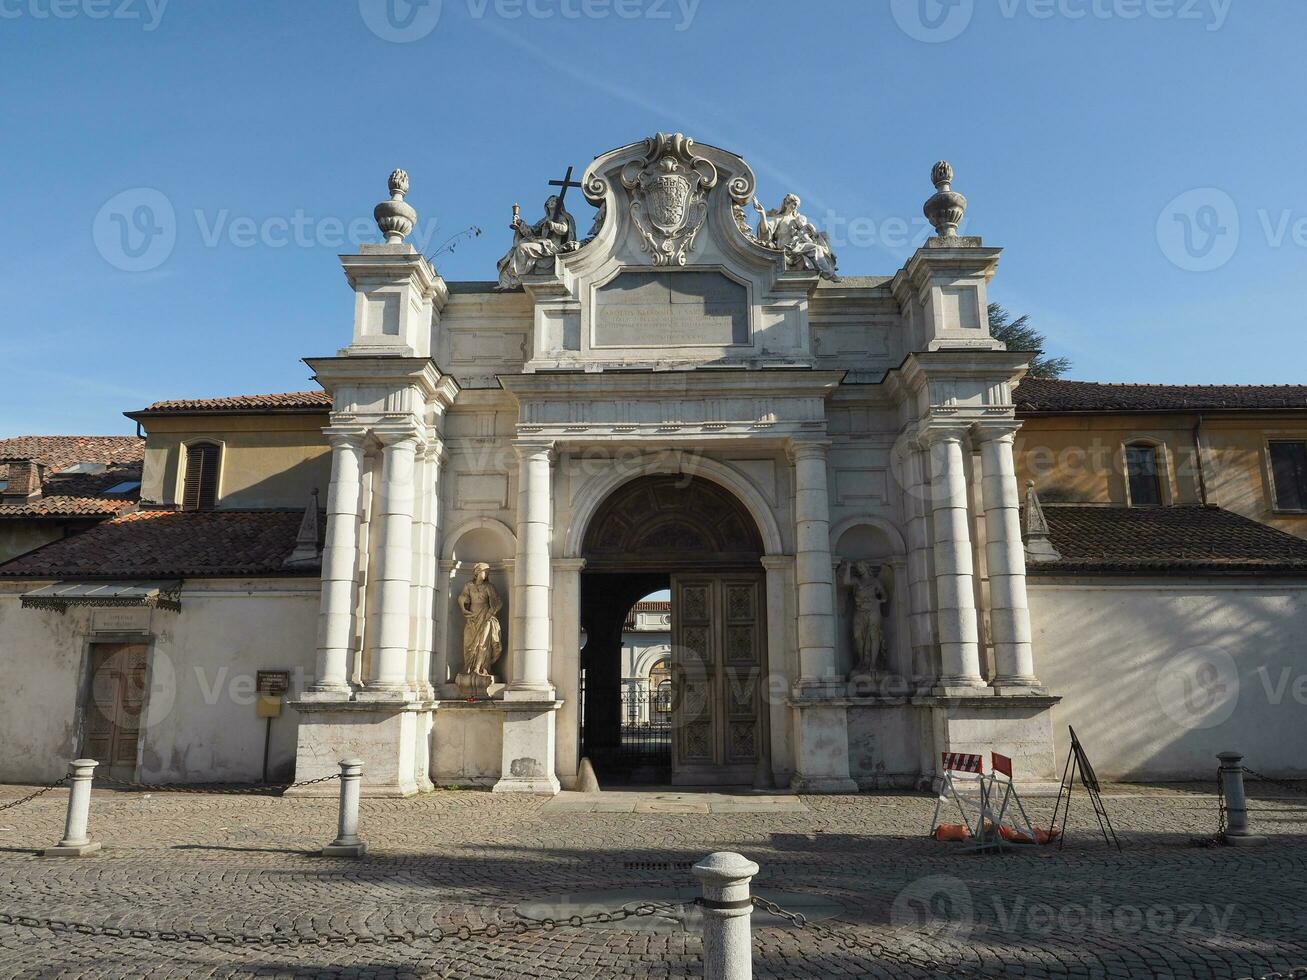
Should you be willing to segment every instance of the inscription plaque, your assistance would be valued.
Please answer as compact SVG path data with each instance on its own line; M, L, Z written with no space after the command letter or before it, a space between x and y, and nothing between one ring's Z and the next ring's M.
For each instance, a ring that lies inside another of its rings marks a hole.
M716 271L625 271L595 291L593 347L674 347L743 345L749 342L747 288Z

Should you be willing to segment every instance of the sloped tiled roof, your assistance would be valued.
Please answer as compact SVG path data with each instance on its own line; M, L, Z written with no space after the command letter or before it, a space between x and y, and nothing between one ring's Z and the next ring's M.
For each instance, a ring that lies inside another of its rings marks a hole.
M30 436L0 440L0 458L32 460L44 466L41 496L28 500L0 504L0 518L46 518L110 516L134 508L140 489L124 494L105 495L105 491L124 482L137 482L141 479L145 440L134 437ZM94 463L108 466L102 473L69 473L60 471L77 463ZM8 464L0 463L0 481L9 481Z
M303 511L287 510L226 510L204 511L144 510L110 519L81 534L49 544L0 566L0 576L45 579L144 578L318 574L317 566L286 568L282 564L294 549Z
M1027 377L1017 386L1014 397L1018 413L1130 412L1307 410L1307 385L1184 385L1118 384L1033 378Z
M1062 556L1061 561L1028 564L1030 574L1122 574L1170 571L1292 573L1307 575L1307 541L1219 508L1199 506L1136 508L1043 504L1052 543Z
M22 436L0 440L0 460L32 460L56 472L79 462L110 464L133 463L140 464L144 457L145 440L132 436Z
M129 417L175 414L273 412L289 412L293 413L327 411L332 405L331 396L324 390L296 392L229 396L200 399L158 401L139 411L127 413Z

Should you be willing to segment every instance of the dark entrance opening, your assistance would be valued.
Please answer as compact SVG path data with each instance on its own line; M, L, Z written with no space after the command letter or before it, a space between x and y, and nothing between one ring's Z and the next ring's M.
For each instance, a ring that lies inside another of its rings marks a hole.
M587 527L583 550L587 565L581 576L581 626L586 638L581 653L580 751L589 758L603 784L636 783L722 785L769 784L766 714L761 683L766 668L762 602L762 539L750 514L731 493L711 481L682 474L641 477L620 487L605 501ZM634 605L654 592L669 593L668 649L664 657L623 679L623 628Z

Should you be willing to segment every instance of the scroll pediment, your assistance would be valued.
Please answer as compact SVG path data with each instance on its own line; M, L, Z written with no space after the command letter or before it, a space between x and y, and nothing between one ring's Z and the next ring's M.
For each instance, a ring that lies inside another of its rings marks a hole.
M595 370L651 364L661 367L690 368L703 365L812 366L806 304L820 277L816 269L796 268L793 254L749 227L744 210L754 202L756 179L748 163L733 153L675 134L661 133L595 158L580 181L585 196L600 209L591 237L552 256L548 271L523 276L522 283L535 304L535 340L527 371L570 369Z

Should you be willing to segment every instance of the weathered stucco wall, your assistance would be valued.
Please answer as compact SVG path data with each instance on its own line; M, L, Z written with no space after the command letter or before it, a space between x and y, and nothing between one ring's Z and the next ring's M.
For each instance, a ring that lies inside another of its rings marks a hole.
M97 632L111 623L105 614L119 610L70 609L65 613L20 608L19 595L45 583L6 583L0 593L0 671L8 678L0 705L0 782L50 781L64 774L67 761L79 753L89 640L150 643L150 668L138 780L155 782L218 781L248 782L261 778L266 721L255 716L255 673L260 669L291 670L292 693L311 680L319 592L316 578L246 581L214 580L187 582L182 595L182 613L155 611L143 622L149 632L132 641L132 634ZM294 763L297 715L287 707L272 723L268 771L273 780L288 778Z
M1069 746L1067 726L1073 725L1100 776L1115 778L1213 779L1220 750L1242 751L1248 766L1270 774L1303 776L1307 771L1303 753L1307 732L1307 579L1266 579L1214 578L1030 580L1030 601L1038 675L1052 693L1063 697L1053 713L1055 748L1063 761Z

